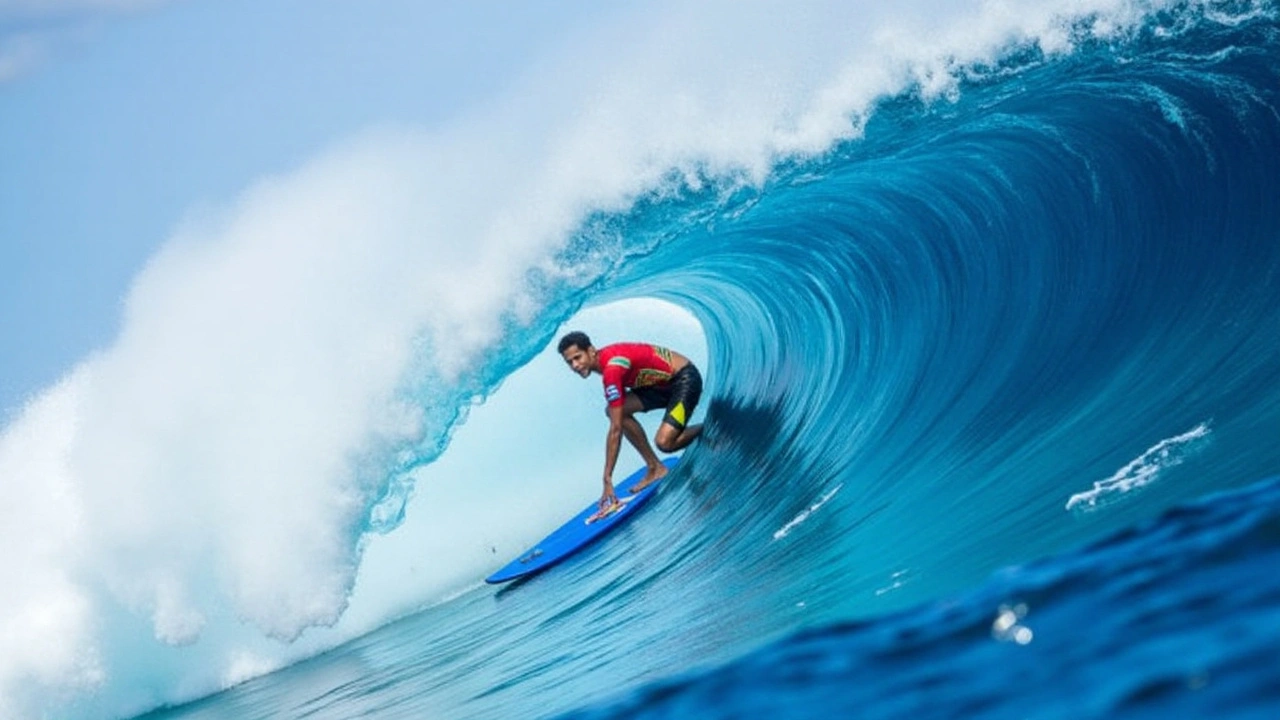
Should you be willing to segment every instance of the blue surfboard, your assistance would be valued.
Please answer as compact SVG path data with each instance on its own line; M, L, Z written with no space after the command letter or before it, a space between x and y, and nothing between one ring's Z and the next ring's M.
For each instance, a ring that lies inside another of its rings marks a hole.
M487 583L496 584L532 575L546 569L563 560L629 519L656 491L661 481L651 484L638 493L631 494L630 489L644 477L645 471L643 467L615 486L615 492L620 502L608 511L601 514L596 503L590 505L541 541L486 579ZM672 457L664 460L664 464L670 469L675 467L679 458Z

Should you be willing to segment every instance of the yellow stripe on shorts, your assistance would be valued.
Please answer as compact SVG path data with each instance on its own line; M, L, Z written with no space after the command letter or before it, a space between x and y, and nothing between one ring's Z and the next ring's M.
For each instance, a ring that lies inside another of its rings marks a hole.
M686 413L685 408L682 402L679 402L670 412L671 418L681 425L684 425L686 421Z

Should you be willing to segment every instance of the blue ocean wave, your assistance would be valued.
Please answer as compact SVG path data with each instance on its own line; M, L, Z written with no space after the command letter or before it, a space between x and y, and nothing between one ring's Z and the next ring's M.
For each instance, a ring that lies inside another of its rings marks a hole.
M685 543L688 555L715 555L705 583L668 568L718 601L705 607L721 626L818 627L720 669L643 689L628 699L572 717L896 716L1162 716L1172 711L1260 718L1274 710L1276 676L1262 667L1275 633L1243 633L1238 627L1274 627L1275 584L1253 580L1276 560L1274 483L1170 515L1145 531L1038 565L1002 573L976 593L921 609L917 603L951 596L1010 564L1051 554L1149 519L1163 508L1273 473L1280 467L1280 213L1279 35L1274 8L1229 17L1187 10L1154 17L1134 38L1088 43L1067 59L1017 53L995 68L973 68L956 99L927 102L911 92L884 102L866 122L865 134L821 158L782 167L761 191L725 185L640 209L628 222L627 235L670 234L671 239L618 274L616 293L638 288L685 305L706 327L716 385L706 440L686 461L687 512L713 518ZM825 625L907 607L911 613L849 625ZM1106 513L1066 512L1092 497Z
M1014 555L1028 558L1133 522L1175 502L1273 472L1280 462L1274 437L1280 389L1275 328L1280 326L1280 175L1275 13L1243 14L1228 22L1189 11L1154 17L1133 39L1089 43L1066 59L1019 52L994 68L973 68L955 100L925 102L911 92L884 102L866 122L864 135L820 158L784 165L761 190L726 182L643 204L619 223L618 234L656 247L619 269L603 292L619 295L642 292L678 302L697 315L707 332L715 390L708 414L708 441L689 458L690 483L715 484L715 478L761 478L722 490L733 507L712 534L746 526L772 533L838 486L822 536L825 562L850 563L847 543L889 545L919 560L918 572L936 578L910 597L962 586ZM1062 518L1069 498L1112 476L1153 447L1207 423L1215 440L1141 490L1147 499L1096 518ZM866 508L890 508L855 533L846 526Z
M613 703L565 714L563 718L662 718L989 717L1034 718L1141 717L1272 717L1280 699L1280 670L1270 659L1280 639L1280 577L1270 571L1280 560L1280 478L1173 509L1156 520L1065 555L1000 571L977 591L872 621L837 624L796 634L716 669L654 684Z
M1186 4L1152 16L1124 38L1090 34L1088 18L1070 32L1076 49L1054 56L1033 45L1013 48L994 64L952 68L962 82L944 98L910 87L849 121L858 134L817 156L781 157L765 181L685 167L626 209L589 216L554 265L583 272L530 271L543 310L534 323L508 322L503 347L445 390L430 378L409 389L450 428L473 397L487 395L549 344L562 323L585 305L636 296L667 299L697 316L708 342L706 431L627 533L527 584L499 591L476 590L276 675L259 678L196 706L162 712L165 717L306 713L492 717L547 716L585 707L577 716L824 716L833 708L866 717L945 715L1043 716L1155 716L1175 708L1257 717L1277 700L1264 652L1276 642L1275 583L1254 581L1277 561L1275 482L1161 514L1212 492L1241 488L1280 469L1280 73L1280 23L1274 3ZM449 441L444 432L382 471L397 477L357 533L393 529L413 488L406 474L437 458ZM1101 489L1109 494L1098 512L1077 512L1071 499ZM600 668L623 669L603 690Z

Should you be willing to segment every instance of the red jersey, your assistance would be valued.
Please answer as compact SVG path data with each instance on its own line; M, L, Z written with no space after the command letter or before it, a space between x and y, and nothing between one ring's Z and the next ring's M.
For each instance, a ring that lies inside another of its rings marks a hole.
M598 355L603 377L604 393L608 406L615 407L623 405L626 388L642 388L669 383L673 373L671 351L665 348L645 343L617 343L598 349Z

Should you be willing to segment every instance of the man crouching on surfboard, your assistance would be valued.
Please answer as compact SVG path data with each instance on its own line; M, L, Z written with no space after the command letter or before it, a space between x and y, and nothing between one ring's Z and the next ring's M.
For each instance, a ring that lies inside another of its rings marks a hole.
M686 426L686 422L692 415L700 398L702 387L701 375L693 363L683 355L662 347L641 343L616 343L596 350L586 334L572 331L559 340L558 350L570 368L585 379L592 373L601 373L610 424L606 445L602 495L598 505L603 512L618 503L612 480L622 437L626 436L643 458L647 468L646 476L631 489L635 493L666 475L667 469L655 454L634 414L665 406L663 419L653 441L664 453L672 453L684 448L701 434L702 425Z

